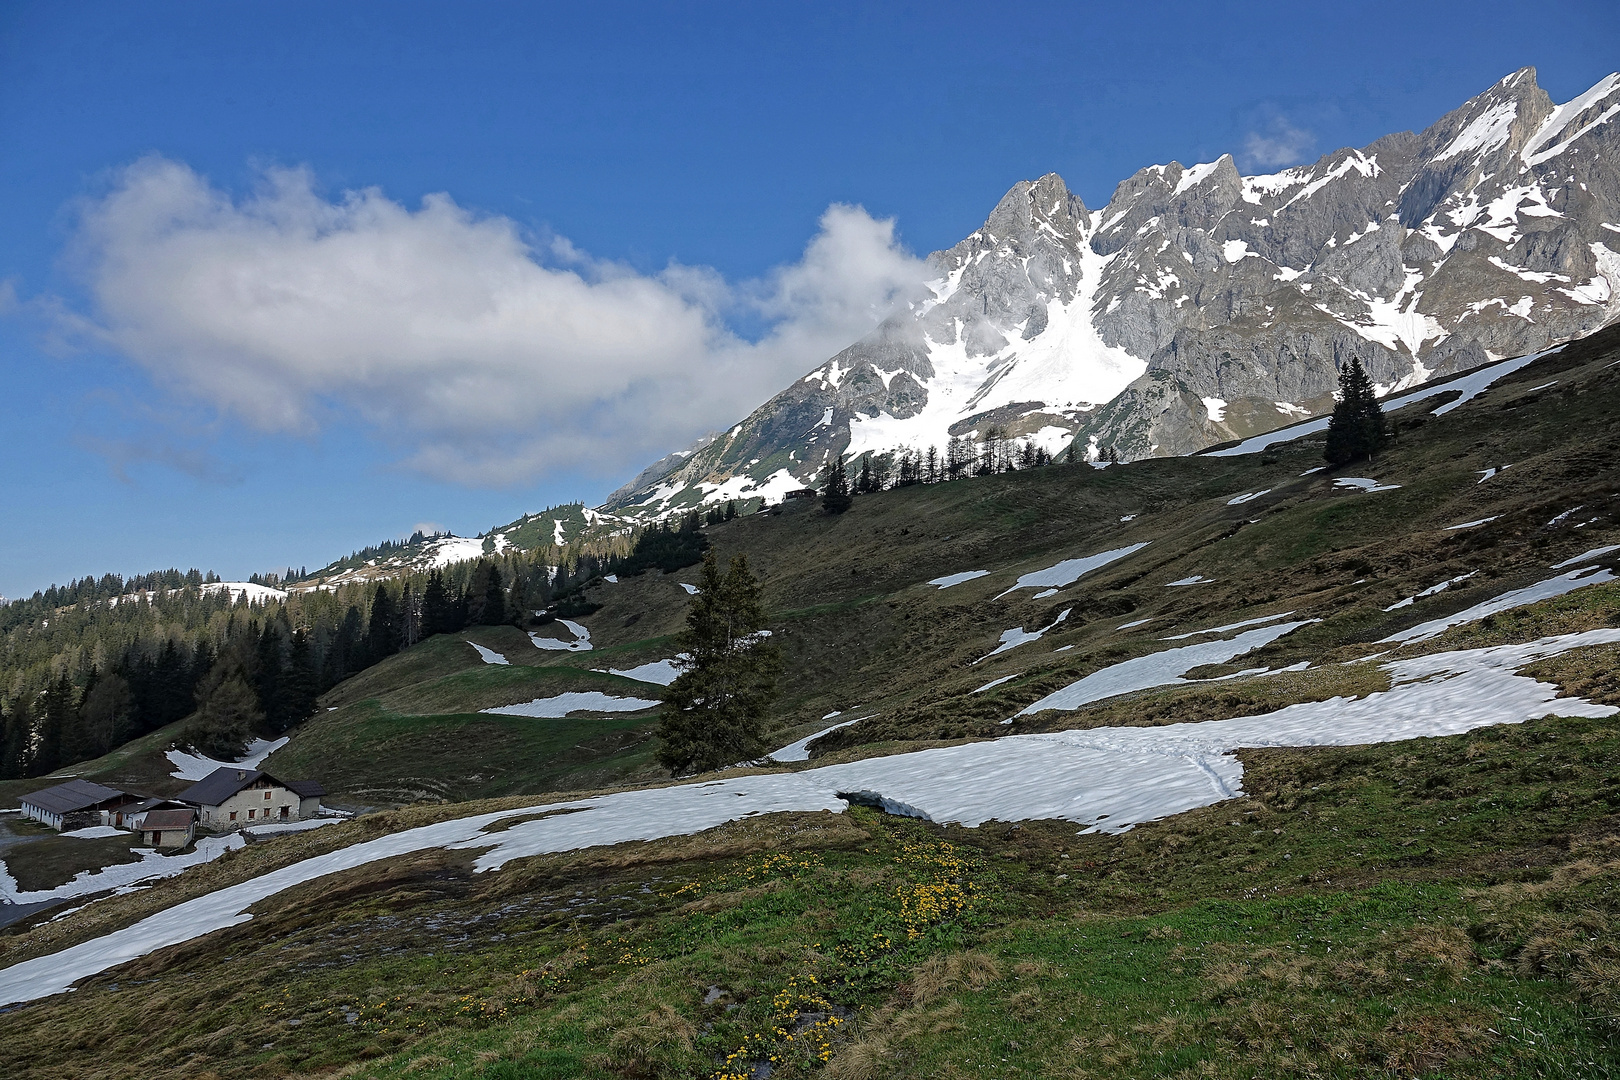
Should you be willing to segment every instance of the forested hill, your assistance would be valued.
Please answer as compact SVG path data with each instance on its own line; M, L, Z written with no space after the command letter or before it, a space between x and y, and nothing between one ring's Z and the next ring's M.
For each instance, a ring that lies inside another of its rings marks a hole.
M248 583L224 582L213 572L165 570L125 579L113 574L79 579L0 607L0 780L43 775L107 753L128 741L191 718L173 733L176 740L218 757L235 758L252 737L275 738L314 713L316 697L350 676L431 635L474 625L528 625L549 620L554 601L562 600L561 614L578 613L580 586L605 574L690 565L702 552L696 516L672 527L656 524L607 549L584 544L526 551L511 545L499 553L417 569L403 563L391 573L328 583L315 574L263 575Z

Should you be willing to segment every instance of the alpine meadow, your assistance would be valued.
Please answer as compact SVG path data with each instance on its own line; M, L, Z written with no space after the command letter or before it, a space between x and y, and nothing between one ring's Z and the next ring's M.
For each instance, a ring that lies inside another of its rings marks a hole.
M1423 126L1324 154L1283 119L1256 120L1246 150L1136 169L1092 207L1055 171L973 192L979 226L954 245L917 257L822 174L780 167L783 207L809 189L830 208L803 260L744 280L626 243L623 258L589 255L548 221L470 210L430 193L417 211L333 167L355 189L333 194L306 168L261 167L247 196L209 150L135 128L120 158L86 158L76 176L149 155L81 191L54 258L87 283L54 297L0 268L0 318L33 319L68 379L123 364L84 393L82 446L111 462L121 485L220 550L341 504L472 489L506 522L465 537L427 519L379 543L392 517L312 560L290 547L275 571L95 571L0 604L0 1076L22 1080L185 1078L876 1080L880 1078L1620 1077L1620 73L1559 103L1520 59L1491 70ZM531 19L496 5L549 84L522 115L586 190L633 136L681 155L782 134L756 130L796 93L826 109L886 55L830 64L778 101L768 80L697 97L732 69L704 59L652 86L585 60L645 40L642 16ZM253 129L260 92L219 69L207 78L272 160L318 157L322 131L398 137L397 170L443 157L517 154L469 108L435 137L368 98L338 96L280 28L263 40L279 59L271 109L342 127ZM353 78L448 86L505 56L490 8L476 49L434 4L340 10L384 37L425 10L420 41L356 51ZM613 216L681 212L674 166L573 234L608 251ZM596 496L523 512L518 486L596 456ZM696 11L655 45L660 57L737 29ZM993 114L963 86L931 92L964 137ZM767 227L721 161L700 182L736 201L738 235ZM45 63L45 7L4 32L33 70ZM872 165L851 150L845 187L922 152L895 133ZM334 499L272 487L345 456ZM111 502L98 522L110 551L149 550ZM847 136L805 126L808 157L888 114L849 109ZM1152 96L1096 88L1092 106L1148 118ZM761 45L725 38L763 80L788 61ZM185 499L150 497L153 469L184 473ZM175 78L210 59L175 28ZM1312 123L1348 123L1359 98L1347 88ZM464 188L495 206L503 180L469 170ZM880 25L842 13L838 49ZM1205 86L1236 112L1243 89Z

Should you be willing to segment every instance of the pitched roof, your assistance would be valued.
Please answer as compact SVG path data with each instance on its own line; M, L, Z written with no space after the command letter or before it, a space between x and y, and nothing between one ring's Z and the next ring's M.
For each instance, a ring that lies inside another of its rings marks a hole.
M177 796L179 801L202 806L218 806L240 791L250 786L262 777L274 780L258 770L227 766L217 769L201 780L195 783Z
M52 813L63 814L96 806L107 801L128 797L122 791L80 779L76 779L23 796L20 802Z
M154 810L147 814L141 826L142 832L151 831L183 830L191 826L195 812L189 808L175 809Z
M316 797L326 794L324 787L316 781L282 781L261 770L226 766L215 770L177 796L178 801L200 806L219 806L234 795L261 780L285 788L303 798Z

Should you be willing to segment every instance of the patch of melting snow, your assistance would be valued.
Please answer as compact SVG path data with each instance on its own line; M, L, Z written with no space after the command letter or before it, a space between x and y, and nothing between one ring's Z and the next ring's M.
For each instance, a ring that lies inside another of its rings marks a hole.
M1552 565L1551 569L1562 569L1606 555L1616 551L1620 551L1620 544L1603 546L1591 549L1581 554Z
M219 837L206 837L199 839L191 853L164 855L152 849L134 849L142 857L136 862L115 864L96 870L80 871L71 881L51 889L22 891L7 870L0 863L0 903L25 904L73 898L111 890L128 889L139 883L177 875L187 868L209 862L228 851L242 847L245 841L238 833ZM0 980L4 979L6 969L0 969Z
M1227 501L1226 505L1230 506L1239 505L1250 501L1269 493L1273 489L1264 489L1254 492L1241 494L1232 498Z
M1205 634L1217 634L1274 621L1292 615L1294 611L1288 611L1271 615L1246 620L1202 630L1192 631L1165 637L1161 639L1166 641L1181 640Z
M1493 516L1457 524L1445 527L1442 531L1454 531L1476 527L1497 520L1501 515L1493 515Z
M1183 678L1186 672L1204 665L1224 663L1269 643L1315 620L1304 620L1278 624L1244 632L1230 639L1221 639L1168 649L1127 660L1096 671L1044 697L1021 710L1016 716L1032 715L1045 710L1071 711L1102 699L1142 690L1192 681Z
M1558 688L1518 674L1520 668L1573 649L1620 642L1620 630L1609 629L1384 663L1393 687L1358 699L1335 698L1222 721L1022 735L779 774L737 777L515 808L419 827L343 848L179 904L105 936L0 970L0 1005L66 992L77 981L168 946L251 920L247 908L290 887L387 858L437 847L479 851L475 871L498 870L509 861L579 848L691 834L738 819L778 811L843 811L841 792L879 792L885 802L936 821L972 827L986 822L1060 818L1096 832L1122 832L1140 823L1236 797L1243 789L1243 764L1232 752L1245 746L1344 746L1447 735L1546 716L1608 717L1620 709L1575 698L1558 698ZM489 826L538 811L572 811L516 823L500 832L484 832Z
M1374 492L1398 489L1402 485L1394 484L1382 484L1378 481L1370 478L1354 477L1335 478L1334 486L1341 488L1354 488L1366 492Z
M128 837L132 834L127 830L113 826L99 825L64 832L59 835L66 837L71 837L83 839L93 839L120 836Z
M1588 568L1575 570L1520 589L1510 591L1454 614L1426 622L1381 639L1379 643L1401 642L1406 643L1420 642L1439 635L1449 628L1482 619L1491 615L1562 595L1589 586L1616 580L1615 575L1606 568Z
M697 586L686 583L678 583L683 590L689 595L698 595L701 591Z
M835 710L830 712L822 717L823 720L831 719L843 714L840 710Z
M1328 466L1318 466L1307 470L1300 474L1301 477L1308 476L1325 470Z
M489 714L543 718L561 718L575 712L634 712L659 706L660 701L628 697L617 697L597 691L567 692L545 698L538 698L526 703L484 709L479 712Z
M1454 585L1471 578L1477 575L1478 571L1471 572L1452 578L1430 587L1414 595L1403 599L1383 609L1385 613L1409 606L1419 600L1445 591Z
M984 692L1017 678L1020 673L1014 673L993 680L975 689L971 693L976 694Z
M1116 627L1116 630L1124 630L1147 624L1163 617L1150 617L1129 622Z
M778 774L752 775L503 810L402 831L306 860L168 908L128 927L51 954L0 969L0 1005L27 1001L69 990L77 981L166 947L248 921L250 906L291 887L378 860L435 848L479 851L475 871L497 870L512 860L588 847L695 833L746 817L781 811L842 811L848 805L837 793L876 792L888 804L940 823L1066 819L1090 832L1123 832L1134 825L1239 796L1244 771L1233 750L1249 747L1355 745L1448 735L1550 715L1608 718L1620 709L1558 695L1558 687L1516 674L1524 666L1574 649L1620 642L1620 629L1608 628L1530 642L1385 662L1393 686L1360 698L1296 704L1264 715L1145 728L1110 728L1017 736ZM569 811L513 824L499 833L484 832L489 826L541 811Z
M485 664L494 665L509 666L510 662L504 655L473 642L468 642L476 650Z
M1201 575L1195 575L1167 583L1165 587L1180 587L1206 583L1213 583L1213 579L1209 579Z
M1051 587L1061 588L1072 584L1085 574L1123 558L1148 546L1147 541L1080 558L1061 561L1048 568L1020 576L1015 584L995 598L1001 598L1016 590L1026 588L1041 589Z
M616 574L608 574L604 576L604 581L611 584L618 584L619 580Z
M1562 512L1556 516L1547 523L1547 528L1558 525L1578 511L1584 508L1584 504Z
M949 575L929 580L926 584L935 585L941 590L988 575L991 571L985 570L972 570Z
M1136 514L1130 514L1119 517L1119 521L1123 523L1133 521L1138 515Z
M770 753L767 757L779 763L808 760L809 756L808 744L833 731L855 724L876 714L872 714L835 724L811 734Z
M1036 631L1026 631L1019 627L1008 629L1001 634L1000 643L996 649L972 663L978 663L1032 641L1038 640L1055 627L1066 620L1073 608L1069 608L1061 612L1052 623Z
M643 664L629 669L607 669L609 673L643 682L666 686L670 685L680 673L677 663L680 657Z
M257 769L267 757L288 743L289 738L284 736L275 740L254 739L248 746L246 755L237 761L226 762L201 755L177 750L166 751L165 756L174 767L170 775L177 779L191 781L200 781L219 768L230 766L247 769Z
M542 637L535 631L530 631L528 636L537 648L550 651L572 651L579 652L592 650L589 630L577 622L565 619L557 619L558 623L574 635L575 640L569 641L548 637Z

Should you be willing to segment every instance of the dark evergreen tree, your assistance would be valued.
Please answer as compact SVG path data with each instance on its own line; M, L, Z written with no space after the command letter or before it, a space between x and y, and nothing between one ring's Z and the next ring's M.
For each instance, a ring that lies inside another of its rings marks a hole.
M25 776L26 756L32 718L24 702L15 702L8 711L0 701L0 780L17 779Z
M1388 437L1385 419L1374 386L1357 358L1352 357L1349 363L1340 369L1338 399L1328 424L1324 457L1332 466L1341 466L1360 459L1373 457Z
M505 591L499 567L489 560L480 560L475 569L467 591L468 601L468 623L475 625L502 625L508 622Z
M35 776L48 774L71 762L63 759L64 737L77 723L76 699L77 693L65 669L40 696L40 713L39 734L33 757L30 763L29 774Z
M97 674L86 688L80 710L80 728L86 743L82 758L99 756L121 745L135 734L135 704L130 682L115 669L103 675Z
M840 514L848 510L852 504L848 477L841 457L835 457L827 468L823 497L823 508L826 513Z
M324 681L327 686L334 685L364 667L364 634L361 616L357 607L350 604L331 641L327 653Z
M773 642L759 634L765 621L758 584L742 555L735 557L723 577L712 550L705 555L699 593L693 598L686 629L677 642L685 657L678 662L683 670L664 692L665 709L661 719L659 761L679 776L756 759L763 753L767 711L775 693L781 655Z
M264 725L265 717L247 674L234 656L223 656L198 689L197 711L182 733L181 740L201 754L221 760L230 761L242 757L253 733Z
M738 515L737 504L735 498L727 501L725 512L724 520L729 521L734 520Z
M878 490L872 469L871 455L867 454L862 456L862 465L855 484L855 493L860 494L868 494Z
M384 584L379 582L373 594L366 635L366 650L371 664L397 653L401 640L401 630L397 607L392 596Z
M314 715L317 707L318 688L308 637L300 628L293 632L287 650L286 662L280 680L280 689L276 713L267 712L265 724L271 734L279 734Z
M421 631L423 638L442 633L456 632L461 629L461 625L454 625L452 600L440 570L434 569L429 574L424 589L422 602Z

